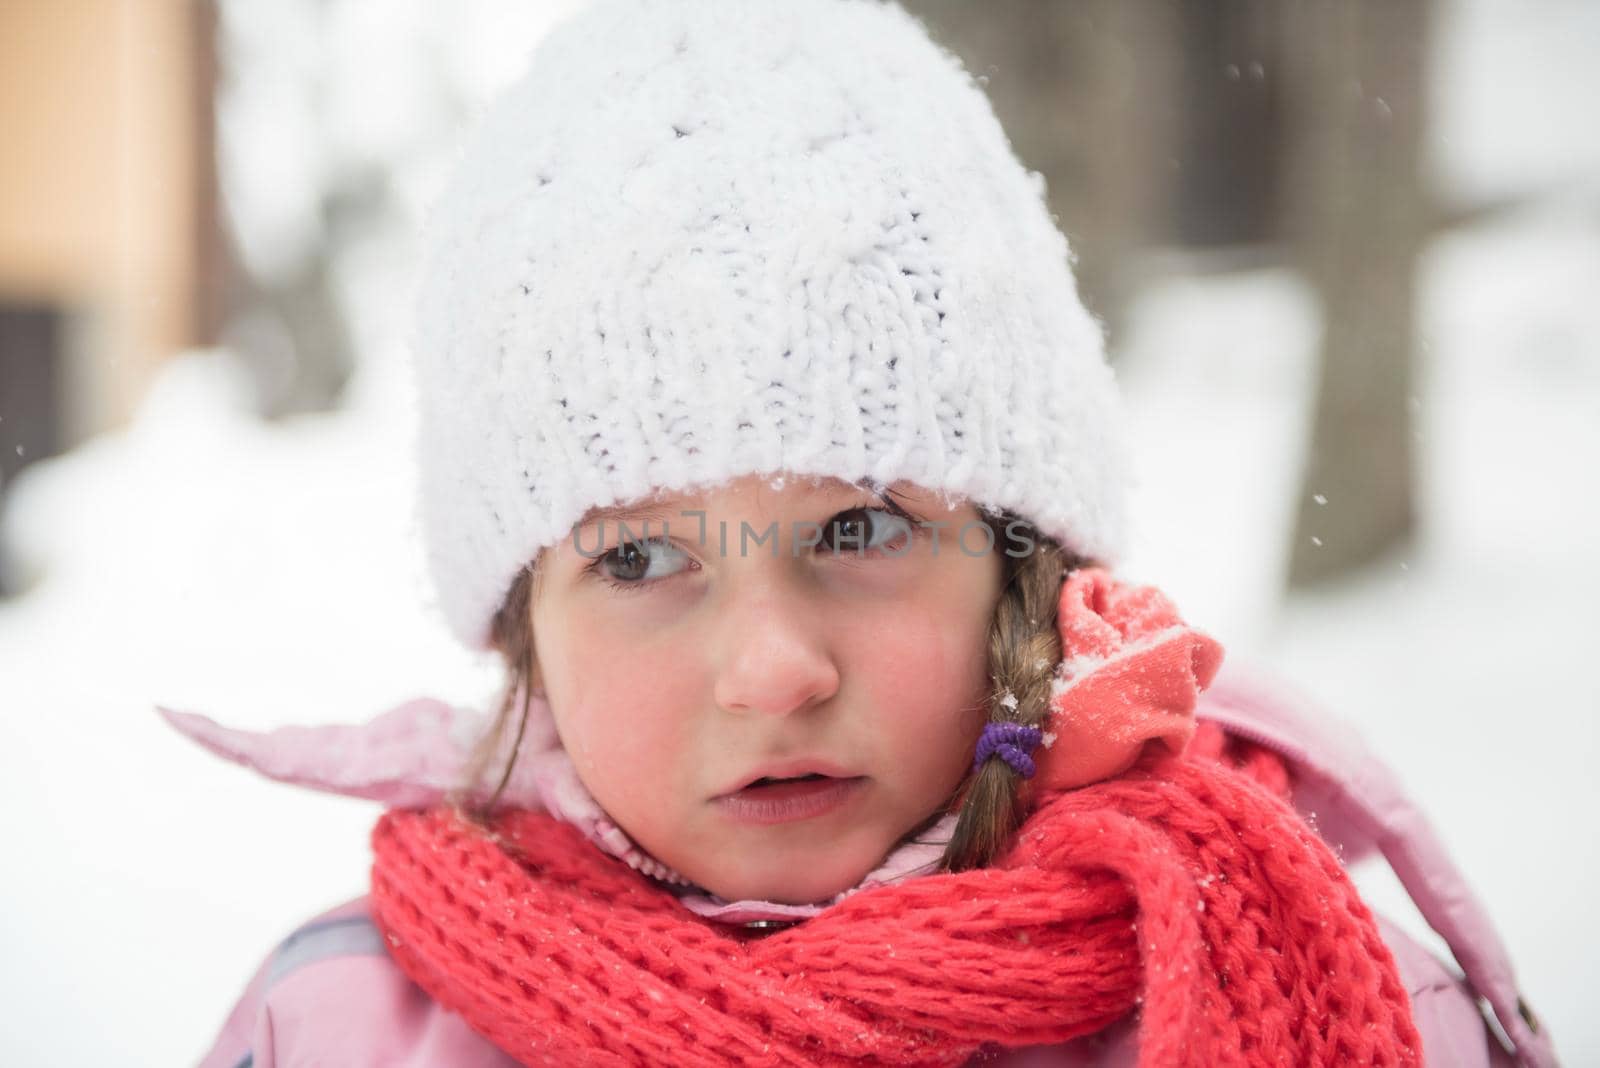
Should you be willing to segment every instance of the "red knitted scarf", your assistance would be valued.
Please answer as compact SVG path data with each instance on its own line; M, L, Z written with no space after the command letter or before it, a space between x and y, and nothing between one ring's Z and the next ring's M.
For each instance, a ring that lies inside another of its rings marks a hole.
M530 1065L961 1064L982 1049L1052 1044L1095 1032L1139 1007L1141 1066L1294 1065L1418 1065L1421 1042L1391 955L1336 857L1283 799L1284 767L1257 749L1234 767L1220 762L1220 731L1197 737L1190 756L1045 799L992 868L930 875L858 892L799 925L763 937L696 917L667 892L585 841L573 827L540 813L516 809L495 816L489 833L447 808L388 811L373 830L372 908L397 963L422 989L520 1062Z

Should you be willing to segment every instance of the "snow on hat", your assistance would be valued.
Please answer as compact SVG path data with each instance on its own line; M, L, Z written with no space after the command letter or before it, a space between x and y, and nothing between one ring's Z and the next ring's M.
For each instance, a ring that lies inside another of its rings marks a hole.
M1041 176L1021 166L978 84L903 9L875 0L598 0L542 40L526 73L483 115L425 226L413 340L419 400L420 522L442 612L464 643L486 649L492 619L519 570L593 508L717 485L737 476L785 472L886 486L901 479L995 511L1010 510L1077 553L1110 564L1122 540L1125 464L1119 401L1098 325L1077 297L1067 242L1050 218Z

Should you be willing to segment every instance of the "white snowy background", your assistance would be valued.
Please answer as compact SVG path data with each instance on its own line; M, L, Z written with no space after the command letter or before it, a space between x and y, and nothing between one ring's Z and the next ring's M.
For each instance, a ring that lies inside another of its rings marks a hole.
M152 708L158 702L249 727L362 720L417 694L484 701L496 681L492 663L455 648L431 607L410 507L411 408L400 342L416 212L437 185L457 129L417 89L422 70L479 102L510 77L543 25L571 5L482 0L443 5L369 0L339 5L336 24L307 37L283 5L229 5L263 50L293 45L328 93L329 108L311 127L294 107L293 81L228 106L248 148L230 160L233 216L256 263L309 218L293 193L309 168L363 155L395 164L406 216L338 263L342 297L356 329L361 361L345 410L267 426L245 414L246 378L227 351L192 352L167 367L133 426L28 469L15 485L3 532L37 582L24 597L0 604L0 797L7 812L0 917L0 1064L173 1065L197 1060L260 959L301 919L364 891L373 805L270 784L209 756L164 728ZM1139 529L1129 574L1165 586L1189 616L1240 656L1274 667L1353 722L1404 778L1478 891L1512 950L1527 998L1548 1023L1568 1064L1600 1064L1596 861L1600 502L1600 4L1460 0L1440 5L1431 87L1433 164L1443 189L1465 197L1529 196L1526 206L1434 241L1421 264L1422 369L1413 401L1420 454L1421 531L1416 543L1325 594L1281 596L1319 322L1308 290L1286 271L1165 275L1147 287L1119 344L1140 452ZM1420 929L1393 881L1361 872L1376 907Z

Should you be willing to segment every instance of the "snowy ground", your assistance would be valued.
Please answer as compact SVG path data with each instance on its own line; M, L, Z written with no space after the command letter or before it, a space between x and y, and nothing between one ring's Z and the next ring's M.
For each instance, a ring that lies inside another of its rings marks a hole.
M1417 543L1329 594L1279 599L1318 312L1295 278L1271 270L1216 278L1177 275L1150 287L1131 320L1122 372L1140 446L1139 535L1129 572L1167 587L1189 616L1242 655L1274 665L1358 724L1374 748L1399 767L1502 928L1533 1004L1548 1021L1569 1064L1600 1063L1600 1025L1589 1008L1600 929L1594 835L1599 684L1588 662L1600 592L1600 510L1592 468L1600 453L1600 154L1591 133L1600 115L1530 113L1530 82L1600 100L1590 55L1600 35L1592 7L1543 2L1544 33L1514 5L1470 4L1443 20L1441 80L1464 89L1442 95L1440 163L1456 188L1476 194L1554 188L1549 202L1436 243L1424 263L1422 322L1428 361L1417 392L1424 522ZM11 858L0 896L0 1064L169 1064L193 1062L263 953L302 918L362 891L373 806L261 782L166 732L150 708L159 702L247 726L360 720L418 693L472 701L490 693L491 664L455 649L429 606L409 503L410 412L392 322L408 249L402 236L346 268L366 358L348 411L266 428L241 414L242 379L225 353L198 353L172 364L132 428L29 470L5 519L7 537L39 574L36 589L0 610L0 780ZM1375 875L1367 885L1380 910L1405 915L1397 890Z

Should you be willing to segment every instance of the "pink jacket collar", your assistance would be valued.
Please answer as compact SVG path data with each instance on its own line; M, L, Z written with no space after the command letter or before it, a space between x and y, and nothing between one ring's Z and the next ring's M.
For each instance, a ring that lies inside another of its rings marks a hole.
M158 711L176 730L213 753L274 780L324 792L377 801L388 807L424 807L444 802L461 785L469 752L486 725L484 716L427 696L408 701L360 725L290 726L262 733L226 727L203 715L158 706ZM500 803L542 809L578 827L595 845L645 874L674 886L685 906L705 917L731 923L802 919L834 902L802 906L756 901L730 902L702 891L639 847L611 820L582 783L567 753L537 730L531 730ZM947 815L917 842L902 846L844 896L872 886L891 884L932 870L953 830L955 818ZM536 696L530 705L529 726L549 723L548 706Z

